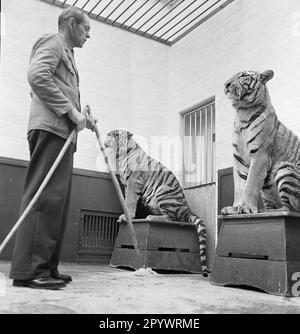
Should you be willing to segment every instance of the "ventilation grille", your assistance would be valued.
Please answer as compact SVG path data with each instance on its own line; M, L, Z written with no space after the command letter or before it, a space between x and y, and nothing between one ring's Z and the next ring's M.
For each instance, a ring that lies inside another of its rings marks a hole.
M115 214L98 212L91 212L81 211L81 217L79 239L79 255L85 254L93 256L94 255L111 255L114 245L119 229L119 224L117 221L119 214Z

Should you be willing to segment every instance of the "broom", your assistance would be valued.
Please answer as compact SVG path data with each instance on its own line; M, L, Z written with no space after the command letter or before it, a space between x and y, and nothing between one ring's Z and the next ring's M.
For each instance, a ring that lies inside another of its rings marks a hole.
M112 179L114 185L118 196L127 221L129 228L134 247L138 255L140 255L140 251L139 251L137 238L128 209L125 201L123 195L122 191L115 174L109 160L105 147L101 138L100 132L98 127L95 123L91 131L94 131L96 135L99 146L103 154L105 162L107 166ZM86 114L87 114L92 117L91 111L89 105L85 110Z

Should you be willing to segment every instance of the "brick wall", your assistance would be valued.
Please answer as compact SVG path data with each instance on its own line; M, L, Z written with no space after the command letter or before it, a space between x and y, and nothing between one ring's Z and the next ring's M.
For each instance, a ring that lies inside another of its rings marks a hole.
M92 37L82 50L76 49L77 65L81 75L82 104L90 103L94 113L100 120L100 128L104 136L108 131L117 128L127 128L135 133L147 137L180 134L180 118L179 113L213 96L216 98L217 169L231 167L231 138L234 113L229 102L223 93L223 83L234 73L244 69L254 69L258 70L273 69L276 76L269 84L272 101L281 120L299 134L300 118L296 112L300 105L300 98L298 91L300 80L297 69L299 54L300 28L300 6L297 0L276 1L268 0L237 0L170 48L119 29L92 20ZM44 33L56 31L56 19L61 9L38 0L23 1L13 0L2 1L2 8L6 21L5 29L6 33L2 38L1 63L1 119L0 156L28 159L28 151L25 139L29 105L29 89L26 79L26 71L31 47L37 37ZM78 149L75 160L75 166L79 168L94 169L106 170L97 148L94 135L87 131L80 133ZM180 170L176 173L180 176Z

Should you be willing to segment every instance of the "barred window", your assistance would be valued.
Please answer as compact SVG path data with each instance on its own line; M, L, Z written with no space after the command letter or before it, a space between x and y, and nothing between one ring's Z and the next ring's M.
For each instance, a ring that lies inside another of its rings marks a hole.
M184 188L194 187L209 184L215 182L215 101L213 101L189 112L183 115L184 129L183 151L184 167L183 176Z

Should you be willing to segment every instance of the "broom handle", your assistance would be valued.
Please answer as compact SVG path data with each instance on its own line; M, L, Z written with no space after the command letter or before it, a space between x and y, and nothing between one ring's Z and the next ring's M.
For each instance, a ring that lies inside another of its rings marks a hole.
M138 255L140 255L137 238L128 209L126 203L124 199L123 194L110 162L104 145L101 138L99 130L97 125L95 123L93 130L94 130L101 150L103 154L104 158L109 170L111 176L120 201L122 207L126 217L126 220L128 224L133 242L135 250L137 251Z
M40 186L38 190L18 220L9 233L0 246L0 255L16 231L22 223L27 216L38 199L51 178L62 159L64 155L69 147L73 139L76 134L76 130L74 129L71 133L68 138L56 159L45 178Z

